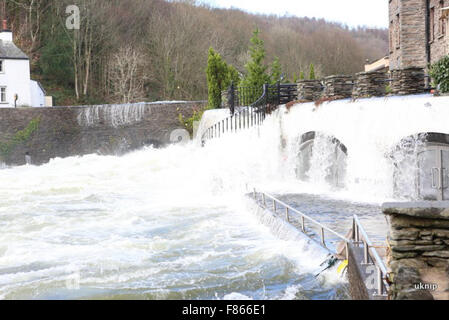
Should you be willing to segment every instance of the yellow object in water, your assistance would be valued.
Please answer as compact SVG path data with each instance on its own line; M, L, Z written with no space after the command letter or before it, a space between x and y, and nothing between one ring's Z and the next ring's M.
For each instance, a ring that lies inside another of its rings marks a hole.
M348 265L348 260L344 260L340 265L337 270L338 274L340 274L341 275L347 267Z

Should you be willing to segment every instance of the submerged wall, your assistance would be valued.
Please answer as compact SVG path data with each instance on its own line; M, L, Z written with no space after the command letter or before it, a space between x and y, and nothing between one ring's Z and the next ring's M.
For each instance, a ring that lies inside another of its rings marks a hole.
M159 147L171 142L171 135L175 129L184 129L179 120L179 114L189 118L195 110L204 106L205 102L186 102L172 103L168 103L71 107L11 109L0 109L0 161L9 165L25 165L25 155L28 151L34 164L40 164L48 162L52 158L65 157L95 153L110 155L122 154L142 147L151 145Z

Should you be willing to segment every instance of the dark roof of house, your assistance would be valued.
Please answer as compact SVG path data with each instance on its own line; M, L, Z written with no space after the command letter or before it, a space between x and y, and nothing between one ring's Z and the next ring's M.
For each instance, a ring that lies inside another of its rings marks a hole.
M23 52L12 42L5 42L0 40L0 59L21 59L27 60L29 59L27 55Z

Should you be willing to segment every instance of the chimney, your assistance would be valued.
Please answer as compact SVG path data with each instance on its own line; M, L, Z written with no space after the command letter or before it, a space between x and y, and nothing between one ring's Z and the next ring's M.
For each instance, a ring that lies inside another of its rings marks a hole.
M2 27L3 27L1 32L0 33L0 40L3 42L13 42L13 35L11 30L8 30L7 25L7 20L3 20Z

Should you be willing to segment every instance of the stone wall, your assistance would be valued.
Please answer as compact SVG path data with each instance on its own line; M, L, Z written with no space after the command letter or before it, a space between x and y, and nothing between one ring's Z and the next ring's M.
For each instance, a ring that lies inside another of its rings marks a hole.
M324 89L323 85L320 80L303 80L298 82L298 90L299 94L298 96L298 100L315 101L320 99L322 95Z
M365 72L356 74L356 79L354 85L353 93L352 94L353 98L359 98L377 96L382 96L386 95L386 89L388 76L386 72L379 71L377 72Z
M0 161L9 165L25 165L25 155L28 151L32 158L33 164L43 164L56 157L65 157L95 153L109 155L120 154L146 146L153 145L157 147L162 146L171 142L171 135L175 129L184 129L179 120L179 113L186 117L190 117L194 110L204 106L206 102L190 102L188 103L176 103L117 105L74 107L0 109ZM38 127L26 140L20 139L20 132L27 128L33 121L38 123Z
M434 14L435 14L434 19L433 31L434 33L432 39L430 39L430 49L431 63L438 61L448 53L448 44L447 25L447 19L442 19L442 11L441 9L449 6L449 0L430 0L430 8L433 8Z
M425 92L425 72L423 68L415 67L411 67L409 68L392 70L391 74L392 82L392 93L395 94L402 95L419 94Z
M337 75L333 75L335 76L331 76L324 78L324 84L325 88L324 97L329 98L347 98L352 97L354 82L353 76Z
M389 240L390 251L388 264L391 270L390 281L392 282L391 295L393 299L402 300L417 299L415 300L449 299L449 202L423 202L415 203L385 204L383 210L388 217L390 225Z
M425 68L427 64L426 43L426 9L425 5L426 1L422 0L408 0L404 1L398 0L392 0L390 3L389 17L390 21L390 70L411 67L418 67Z
M390 0L389 3L389 41L390 63L390 68L391 70L399 68L401 65L401 60L400 60L402 52L401 47L397 45L399 43L397 38L400 37L400 33L398 33L398 28L400 28L400 0Z
M430 0L429 6L429 24L428 37L426 37L426 17L427 13L425 0L391 0L389 4L390 34L390 68L392 70L410 67L417 67L426 68L428 63L426 44L426 40L429 40L430 58L430 62L433 63L445 56L448 52L448 46L447 19L442 19L442 13L441 9L449 6L449 0Z

